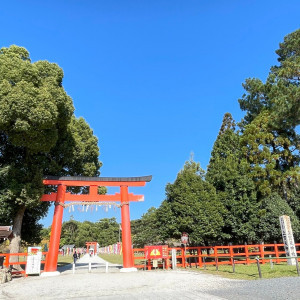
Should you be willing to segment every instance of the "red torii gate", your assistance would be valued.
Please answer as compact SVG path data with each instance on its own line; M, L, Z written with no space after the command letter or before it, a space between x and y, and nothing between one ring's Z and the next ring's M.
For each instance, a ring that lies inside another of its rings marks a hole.
M97 254L97 244L99 243L95 242L86 242L87 252L89 255L89 250L90 248L94 250L94 254L93 252L94 255Z
M130 217L129 210L129 202L134 201L144 201L144 195L135 195L131 193L128 193L128 186L145 186L146 182L150 182L152 178L151 174L150 176L134 177L65 177L47 176L43 181L43 185L53 185L57 186L57 193L45 194L42 196L41 201L55 201L55 207L51 231L49 249L45 265L43 276L59 274L57 271L57 263L63 216L63 211L66 201L79 202L88 204L92 202L113 202L120 201L121 212L122 232L123 264L123 272L136 270L134 267L131 237ZM120 193L116 193L113 195L102 195L98 194L98 186L120 186ZM89 187L89 194L73 194L66 192L66 188L71 186L82 187Z

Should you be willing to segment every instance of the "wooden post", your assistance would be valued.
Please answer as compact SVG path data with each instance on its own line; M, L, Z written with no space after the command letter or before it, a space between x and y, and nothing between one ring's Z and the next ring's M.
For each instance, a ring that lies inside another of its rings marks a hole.
M261 259L262 259L262 264L265 264L264 255L264 244L260 244L259 246Z
M186 267L185 264L185 251L182 249L185 249L181 247L181 253L182 267L185 268Z
M234 261L233 254L234 256L233 249L232 245L229 245L229 247L230 261L232 266L234 262L232 261Z
M202 251L200 247L198 247L197 249L198 257L198 261L199 267L200 269L203 265L202 260Z
M278 257L279 257L278 245L275 241L274 243L274 248L276 260L276 263L279 263L280 261Z
M246 263L248 266L250 264L249 255L249 251L247 243L245 243L244 248L245 249Z
M262 277L261 268L260 267L259 258L258 257L256 258L258 270L259 276L261 279Z

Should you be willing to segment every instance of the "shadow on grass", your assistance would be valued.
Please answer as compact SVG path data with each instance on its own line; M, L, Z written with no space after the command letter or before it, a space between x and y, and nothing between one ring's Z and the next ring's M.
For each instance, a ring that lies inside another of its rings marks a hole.
M68 262L58 262L57 265L57 267L63 267L72 263Z

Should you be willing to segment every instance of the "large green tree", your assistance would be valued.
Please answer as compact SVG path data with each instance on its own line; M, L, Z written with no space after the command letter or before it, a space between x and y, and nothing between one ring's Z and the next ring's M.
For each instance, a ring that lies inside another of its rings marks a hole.
M219 201L223 204L226 209L224 216L224 226L222 230L224 235L224 241L239 243L249 242L257 240L256 227L259 221L258 215L259 205L257 201L257 195L253 179L248 174L250 166L246 159L242 157L239 134L235 130L235 124L230 113L225 113L220 131L214 144L206 176L206 180L212 184L216 189L217 194Z
M215 188L209 183L204 180L204 172L200 167L199 163L194 162L192 159L185 163L183 168L178 174L174 183L166 186L166 197L158 211L158 217L161 223L161 230L162 238L166 239L171 238L179 238L184 231L189 234L191 243L196 244L201 244L208 243L222 239L222 227L224 223L223 219L224 207L217 198Z
M111 245L117 243L119 240L119 225L116 220L116 218L104 218L95 223L88 221L81 222L73 220L68 221L63 223L61 236L60 245L61 246L68 244L74 244L78 247L85 247L86 242L98 242L101 247Z
M243 149L244 153L251 165L251 171L254 179L259 187L260 192L264 195L270 195L274 190L288 201L295 198L299 187L299 164L300 160L299 151L300 139L296 129L300 122L300 29L286 36L277 51L279 65L272 67L265 83L256 78L247 79L244 86L246 92L239 101L242 110L246 111L245 117L241 123L241 128L243 132Z
M21 226L28 217L34 228L38 227L36 222L47 213L49 204L40 202L39 200L44 190L42 179L44 175L82 175L91 176L99 174L100 161L98 161L99 151L97 140L89 126L82 118L76 119L73 114L74 110L72 100L66 93L62 85L63 71L58 65L45 61L31 62L28 51L24 48L16 46L0 49L0 223L13 224L13 236L10 252L18 252L21 239L21 231L24 237L31 236L23 232L32 230ZM30 233L36 235L37 230Z
M148 244L152 245L162 243L159 228L160 230L160 222L157 213L157 209L151 206L146 213L142 215L140 219L131 222L132 236L132 241L135 247L143 247Z

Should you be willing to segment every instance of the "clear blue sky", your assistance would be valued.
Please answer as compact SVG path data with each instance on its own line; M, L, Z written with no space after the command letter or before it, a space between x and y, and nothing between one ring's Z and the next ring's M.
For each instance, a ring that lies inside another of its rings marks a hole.
M200 1L155 0L115 1L77 0L21 1L2 1L0 9L0 47L7 47L14 44L27 48L33 61L46 60L57 63L64 71L64 87L73 100L76 109L75 115L84 117L93 129L99 140L102 161L101 176L132 176L153 175L153 180L144 187L131 190L136 193L145 195L145 202L131 204L131 219L137 219L152 206L158 207L165 196L165 185L175 180L177 174L193 151L195 160L205 169L224 114L229 111L238 122L243 115L239 108L238 99L243 93L242 84L247 77L256 77L265 80L271 65L277 64L275 51L285 35L299 28L300 12L300 1L257 0L247 1ZM114 216L120 221L120 211L111 209L106 213L101 209L97 212L80 213L75 206L73 214L76 220L82 221L86 219L92 221ZM53 206L42 223L47 227L52 223ZM68 220L71 214L65 209L64 220Z

